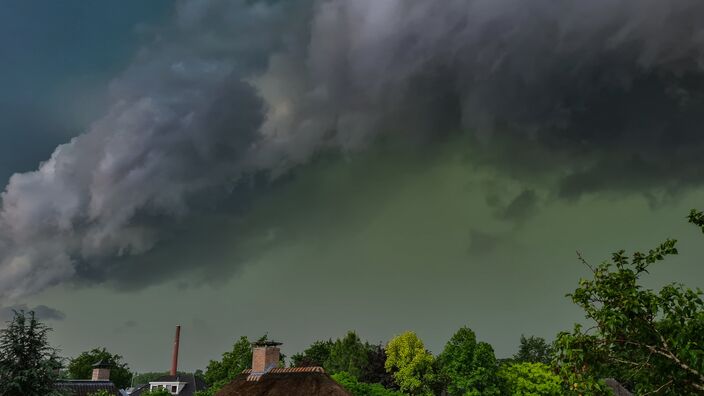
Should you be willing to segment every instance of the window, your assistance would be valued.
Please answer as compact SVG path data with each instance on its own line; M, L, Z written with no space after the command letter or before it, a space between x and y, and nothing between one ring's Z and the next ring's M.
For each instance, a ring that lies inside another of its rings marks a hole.
M177 390L177 386L173 385L171 387L171 393L176 394Z

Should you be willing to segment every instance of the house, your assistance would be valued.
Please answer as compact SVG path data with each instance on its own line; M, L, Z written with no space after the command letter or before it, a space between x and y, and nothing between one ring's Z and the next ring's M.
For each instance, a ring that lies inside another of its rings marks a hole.
M120 393L116 386L110 381L110 366L104 362L100 361L93 365L92 378L91 380L60 380L55 383L56 389L63 392L68 395L73 396L86 396L91 395L99 391L107 391L110 395L120 396Z
M191 374L180 375L176 374L177 375L170 375L161 377L156 380L149 383L149 390L166 389L173 395L184 396L193 396L196 391L206 390L206 384L200 379Z
M303 367L283 368L279 367L280 354L279 343L267 341L263 342L253 343L253 351L252 368L244 371L218 392L215 396L343 396L351 396L351 394L334 381L321 367Z
M146 392L161 389L165 389L173 395L184 396L192 396L198 391L204 390L207 388L205 383L201 379L196 377L192 374L179 374L177 370L178 368L178 359L180 340L180 326L176 326L176 334L175 334L170 373L146 384L140 385L130 389L127 393L130 396L139 396Z

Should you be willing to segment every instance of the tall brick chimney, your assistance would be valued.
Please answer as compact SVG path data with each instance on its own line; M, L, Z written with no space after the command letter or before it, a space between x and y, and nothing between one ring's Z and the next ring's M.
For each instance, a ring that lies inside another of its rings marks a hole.
M93 365L92 377L91 381L110 381L110 365L105 362L101 360Z
M266 341L262 342L257 342L252 344L253 348L252 363L252 373L265 373L274 368L278 367L280 356L280 350L278 347L282 343L270 341Z
M177 324L175 335L173 349L172 357L172 361L170 373L171 376L176 376L177 374L178 360L181 326Z

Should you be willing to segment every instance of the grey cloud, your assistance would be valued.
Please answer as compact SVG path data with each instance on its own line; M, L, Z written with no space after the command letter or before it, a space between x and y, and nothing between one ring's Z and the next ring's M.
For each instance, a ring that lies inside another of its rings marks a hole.
M513 221L519 223L525 220L536 213L538 202L538 196L533 190L527 189L518 194L509 204L504 207L499 209L497 213L498 218L505 220Z
M25 304L19 304L5 307L0 307L0 322L4 323L13 319L15 311L26 311L24 312L34 311L37 319L42 320L47 320L62 321L67 317L62 311L43 305L38 305L34 307L30 307Z
M316 143L296 147L295 158L305 158L321 144L355 150L379 138L378 132L406 143L415 142L425 145L456 131L468 131L475 137L470 152L474 161L494 166L517 178L534 177L539 172L550 172L563 179L556 187L562 197L578 197L584 193L611 190L633 191L642 188L678 189L703 182L697 159L704 148L702 85L702 44L704 32L698 22L704 13L702 4L688 0L663 3L655 1L605 0L589 2L514 1L444 1L441 6L429 1L331 1L318 3L309 45L295 48L273 59L266 74L258 81L264 97L280 111L270 112L264 131L285 131ZM628 160L633 157L648 158L640 165Z
M601 0L591 1L447 0L440 3L429 0L331 0L291 2L215 1L179 2L173 22L156 32L154 42L141 50L130 67L110 85L110 110L82 135L59 147L35 172L14 175L3 193L0 220L0 297L15 298L66 281L104 282L110 274L122 274L120 279L136 279L135 287L164 279L165 258L159 249L184 241L183 229L218 210L246 211L246 200L257 199L247 181L280 177L322 151L343 152L362 150L373 144L422 150L449 136L469 134L467 152L472 163L487 165L516 178L559 179L553 187L560 197L574 199L588 192L666 189L674 191L703 183L699 160L704 149L704 74L701 67L704 56L704 6L695 0ZM507 219L527 216L535 205L535 197L526 191L503 211ZM189 265L184 261L167 272L173 277Z

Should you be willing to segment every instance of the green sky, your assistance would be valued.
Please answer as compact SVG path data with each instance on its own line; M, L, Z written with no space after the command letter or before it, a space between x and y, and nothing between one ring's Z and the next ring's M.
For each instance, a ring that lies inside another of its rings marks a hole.
M123 354L137 371L168 369L173 328L177 323L183 326L181 363L184 369L198 369L227 349L241 335L256 337L264 333L284 342L284 352L291 355L317 339L341 336L351 328L371 342L383 342L408 328L417 332L436 354L455 330L466 324L494 346L499 357L514 353L520 334L553 337L558 331L567 329L582 316L564 295L574 288L580 276L586 276L585 268L576 260L576 249L592 262L600 261L617 249L647 249L667 237L680 239L681 256L656 267L649 282L654 286L666 281L682 281L692 287L700 286L704 271L697 261L704 251L699 234L683 219L690 208L700 206L704 191L692 191L654 209L643 196L611 197L592 195L571 203L550 197L550 193L535 186L527 186L466 164L456 143L432 155L367 154L340 160L322 160L301 170L274 195L263 198L243 219L231 220L233 235L245 224L252 238L245 241L230 237L232 257L255 245L258 251L234 273L203 282L196 271L141 290L123 292L107 287L55 288L30 299L30 304L47 304L66 313L65 321L54 322L54 341L69 355L100 344ZM532 213L519 223L497 219L496 209L487 204L487 197L497 194L508 202L526 188L534 188L539 201ZM221 263L197 263L207 268L229 267L225 253Z
M660 3L623 0L617 8L609 2L446 1L312 0L293 2L237 0L121 2L118 8L77 1L8 0L0 16L0 178L4 186L0 208L0 318L14 307L38 308L54 331L50 340L68 357L101 345L118 354L137 372L168 370L175 324L182 325L181 369L203 369L243 335L255 338L265 333L280 342L289 357L316 340L341 337L351 329L370 342L384 342L405 330L415 330L435 354L460 326L469 326L503 358L515 352L521 334L551 338L583 318L566 296L588 272L577 259L576 250L592 263L606 259L616 250L648 249L668 237L679 239L680 256L654 268L646 283L650 288L673 281L700 288L704 279L702 235L684 219L691 208L704 209L704 178L700 168L704 150L704 75L699 37L704 10L683 0Z

